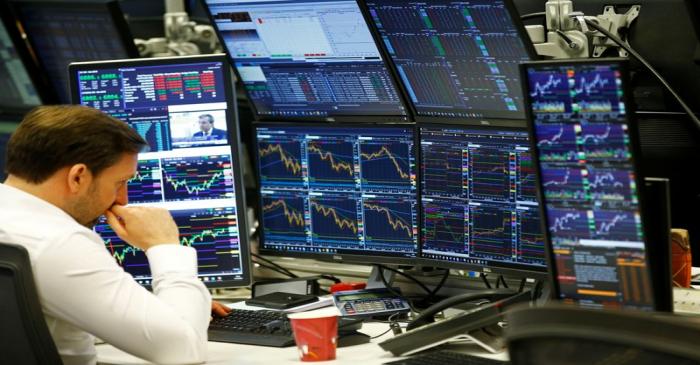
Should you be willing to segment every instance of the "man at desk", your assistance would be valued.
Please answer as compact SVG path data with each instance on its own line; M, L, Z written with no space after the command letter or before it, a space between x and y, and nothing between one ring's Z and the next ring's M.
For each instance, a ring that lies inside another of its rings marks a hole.
M93 109L79 106L45 106L34 109L27 115L9 141L6 168L9 177L0 186L0 242L19 244L25 247L29 253L38 292L45 318L54 341L65 364L91 364L97 362L93 335L129 353L157 363L193 363L206 361L207 330L212 302L207 290L197 277L196 250L180 245L178 229L167 209L127 206L127 182L136 173L137 153L148 144L124 123ZM119 238L146 252L153 277L153 294L143 288L118 266L101 239L91 228L102 214Z
M192 138L195 140L217 140L221 139L223 140L227 139L227 131L215 128L214 127L214 117L210 114L203 114L198 117L198 119L200 130L199 132L194 133Z

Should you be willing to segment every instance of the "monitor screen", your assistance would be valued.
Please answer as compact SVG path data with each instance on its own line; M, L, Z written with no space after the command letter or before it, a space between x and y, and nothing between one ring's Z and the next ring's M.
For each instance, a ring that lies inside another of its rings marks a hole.
M523 69L527 85L534 143L543 199L548 243L554 262L552 266L557 295L560 299L592 307L630 307L653 310L654 306L650 272L647 262L639 189L643 187L636 169L633 153L636 147L636 132L632 131L626 101L628 91L623 64L616 62L569 62L532 64Z
M47 75L59 101L66 104L71 102L68 82L67 67L72 62L121 59L137 56L133 42L126 27L124 18L116 2L87 2L71 1L67 2L27 1L12 1L13 6L42 69Z
M27 70L24 65L16 49L11 36L4 23L0 20L0 91L0 114L5 110L27 110L41 104L41 100Z
M260 185L262 233L261 249L268 253L311 256L321 258L358 256L363 262L382 261L392 259L416 258L418 239L416 165L413 128L409 126L383 127L361 125L319 126L260 125L256 127L257 145L257 161Z
M432 261L437 265L480 269L487 268L491 271L520 270L535 272L547 272L544 251L544 239L537 200L535 174L527 131L522 129L465 127L456 126L434 125L420 127L421 172L422 232L421 257Z
M7 132L3 130L0 130L0 182L3 182L7 176L5 172L5 167L7 151L7 145L11 136L11 132Z
M136 175L128 182L129 203L133 205L141 204L164 207L170 210L180 230L181 244L193 247L198 251L199 276L210 286L230 286L247 285L250 281L249 261L245 226L238 139L235 123L235 104L228 60L222 55L161 59L133 60L72 64L70 68L71 83L74 99L78 103L98 109L124 121L140 133L150 144L150 152L140 153ZM120 240L103 220L95 228L116 260L142 284L149 285L151 278L145 254Z
M531 53L523 41L523 30L510 2L502 0L438 1L367 0L366 4L369 14L406 90L418 116L450 118L488 118L525 119L518 65L522 61L530 60Z
M403 116L407 114L393 80L382 58L359 8L354 0L205 0L214 23L231 57L238 74L259 117L266 118L277 117L286 118L356 116Z

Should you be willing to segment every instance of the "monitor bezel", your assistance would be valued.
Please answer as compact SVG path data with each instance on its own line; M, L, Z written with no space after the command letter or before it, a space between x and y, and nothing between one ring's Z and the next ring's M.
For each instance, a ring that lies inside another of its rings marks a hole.
M655 251L649 248L652 244L649 240L653 235L653 224L649 220L649 214L645 212L645 187L644 178L640 164L641 160L641 154L638 125L635 121L635 110L631 92L628 60L621 58L608 58L604 59L589 59L533 61L520 64L520 68L527 115L527 120L536 178L537 186L542 187L541 165L539 161L539 151L535 134L534 115L531 107L532 101L529 92L528 68L533 67L541 67L571 65L617 65L621 74L623 96L622 100L625 105L625 123L628 129L630 151L632 155L631 162L635 176L635 182L637 189L639 213L642 217L645 251L645 258L649 282L651 287L653 301L652 306L654 310L668 310L663 304L666 300L662 298L663 294L656 289L654 282L650 253ZM559 301L561 292L557 278L557 264L550 233L548 229L549 225L547 216L543 189L537 189L543 231L545 236L545 249L549 270L549 280L551 287L551 299ZM642 308L622 306L623 309L638 310Z
M362 123L291 123L269 122L254 122L252 130L252 140L255 144L254 161L254 168L257 182L259 181L260 173L257 162L259 158L257 143L257 128L276 128L299 127L322 128L361 128L394 129L410 129L413 134L413 151L416 163L416 203L415 207L418 231L417 235L415 257L402 257L377 255L372 252L365 254L331 254L272 250L264 247L263 214L262 209L263 203L262 199L258 199L257 216L260 225L258 233L259 241L259 250L262 255L315 259L321 261L340 263L371 264L384 264L417 265L420 252L420 207L419 188L418 142L415 124L411 123L404 123L386 124L370 122ZM259 195L262 187L258 182L257 192Z
M98 0L80 1L76 0L62 1L38 0L8 0L8 5L16 16L17 21L21 24L26 37L26 42L30 45L37 69L39 75L44 75L46 82L46 92L49 97L49 102L53 102L60 103L60 92L54 88L53 83L49 81L50 75L39 54L38 48L33 38L26 30L21 14L21 7L24 5L47 6L59 6L68 10L99 7L103 6L111 18L117 32L120 36L120 42L126 53L127 57L132 58L137 58L141 56L135 44L124 14L117 0ZM69 90L69 99L72 98L72 91Z
M420 144L418 145L419 187L419 212L420 226L419 235L420 239L419 246L419 264L423 266L427 266L478 272L487 274L492 273L516 277L523 277L541 279L545 279L548 272L548 263L546 258L543 266L539 267L516 264L504 266L497 265L493 265L494 260L488 260L492 263L484 265L427 258L423 257L423 230L424 226L423 215L423 187L422 172L420 168L422 165L423 151ZM416 132L419 143L422 141L422 132L424 128L442 129L447 128L467 130L501 130L527 132L526 126L522 123L518 126L499 126L478 124L436 123L423 122L416 124ZM541 212L538 207L537 213L541 215ZM514 267L517 265L522 267Z
M136 67L201 63L222 62L224 86L228 106L226 116L227 130L231 152L232 163L237 167L233 169L234 175L234 180L239 243L242 268L242 280L211 281L203 283L208 287L212 288L229 287L242 287L249 286L252 282L252 276L251 252L249 242L249 234L246 209L245 190L243 183L243 172L241 162L241 141L238 129L237 105L233 86L231 68L227 57L223 54L158 58L113 60L103 61L70 63L69 68L72 104L80 104L79 91L76 86L78 81L77 76L78 71L111 68Z
M2 1L0 4L0 19L7 31L11 42L15 49L37 93L42 104L47 104L56 103L57 101L52 94L49 80L41 70L34 55L28 45L28 41L22 36L22 30L18 27L19 21L11 7L9 2ZM3 112L21 115L28 111L33 107L15 107L10 105L0 106Z
M374 39L382 55L385 59L385 63L390 67L392 75L400 87L401 92L413 118L416 123L452 123L460 121L474 124L508 126L510 125L518 127L524 123L525 114L521 117L503 118L505 117L490 117L486 116L470 118L461 116L457 117L435 116L427 115L418 112L417 107L414 102L410 99L407 87L399 76L398 70L396 65L381 37L381 36L371 16L367 0L357 0ZM503 0L506 9L513 20L518 36L523 42L526 51L530 60L536 60L538 57L536 50L526 31L523 23L512 0Z
M401 87L389 65L385 55L379 45L374 40L383 63L398 95L400 104L406 114L380 115L358 115L348 114L324 116L285 116L260 114L255 103L245 88L245 96L252 111L256 122L278 121L279 122L305 122L309 123L338 122L363 122L369 120L373 122L394 123L406 123L412 121L412 113ZM233 57L219 29L216 25L209 5L206 0L199 0L201 5L204 9L210 22L216 33L219 41L228 56L238 82L242 82L242 78L235 65L236 60ZM371 25L365 20L366 24L371 34Z

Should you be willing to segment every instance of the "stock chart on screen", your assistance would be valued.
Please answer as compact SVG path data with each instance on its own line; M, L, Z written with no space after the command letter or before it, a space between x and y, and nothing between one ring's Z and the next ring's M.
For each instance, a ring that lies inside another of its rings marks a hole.
M157 206L169 209L179 227L181 244L195 248L198 253L199 276L206 282L216 283L243 280L245 259L241 249L236 192L237 160L233 154L235 139L229 141L227 130L232 112L225 85L227 66L219 56L176 61L142 60L117 63L85 63L72 67L74 87L80 103L100 110L126 122L148 142L150 150L139 154L136 174L127 182L129 204ZM115 259L142 284L150 284L150 273L145 254L120 240L104 221L95 227Z
M650 276L646 260L645 241L640 208L638 178L632 156L633 147L630 142L629 119L625 105L626 90L622 65L615 62L569 62L558 64L532 64L525 67L537 154L548 233L556 263L556 275L560 298L592 307L633 307L653 310Z
M421 126L420 133L422 195L422 247L421 256L428 259L467 265L539 271L545 270L544 242L535 190L535 172L527 133L521 129L444 126Z
M416 167L413 131L411 127L375 127L361 126L351 127L317 126L261 125L256 128L258 170L261 184L263 248L275 251L320 254L364 254L406 257L415 257L417 250L417 236Z
M228 1L206 0L206 4L212 16L212 22L221 35L248 94L259 115L270 117L318 117L352 115L405 116L406 112L392 78L375 44L364 18L356 2L345 0L263 0L257 1L233 0Z
M370 16L395 66L408 95L414 105L419 116L442 117L475 117L521 119L525 117L523 105L518 63L530 58L513 15L504 0L442 1L425 2L390 0L370 0L366 2Z

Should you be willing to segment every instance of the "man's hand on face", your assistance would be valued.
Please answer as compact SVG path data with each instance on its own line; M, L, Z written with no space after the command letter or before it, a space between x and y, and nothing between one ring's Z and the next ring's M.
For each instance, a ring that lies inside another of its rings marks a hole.
M162 244L179 244L179 231L177 226L168 210L160 208L139 206L124 206L115 204L105 212L107 222L117 235L123 240L133 246L141 249L145 251L151 247Z

